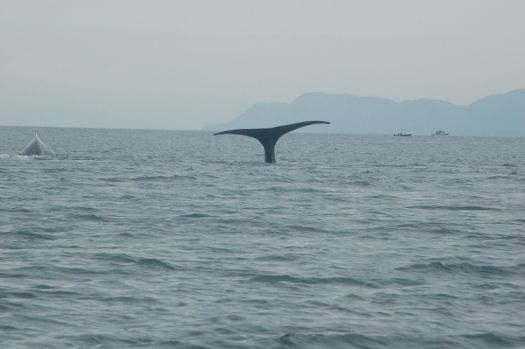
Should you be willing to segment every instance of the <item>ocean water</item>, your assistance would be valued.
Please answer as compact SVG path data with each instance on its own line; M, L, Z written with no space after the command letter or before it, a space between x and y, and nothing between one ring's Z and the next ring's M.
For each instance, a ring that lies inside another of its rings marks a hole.
M525 138L406 137L298 134L287 135L277 144L277 165L263 164L263 149L255 140L239 136L214 136L207 132L152 131L0 127L0 348L521 348L525 347ZM58 154L54 157L21 157L16 155L36 132Z

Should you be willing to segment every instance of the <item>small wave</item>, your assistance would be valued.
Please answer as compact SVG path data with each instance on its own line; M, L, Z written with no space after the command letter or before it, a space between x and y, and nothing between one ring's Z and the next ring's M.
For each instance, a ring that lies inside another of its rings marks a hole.
M183 349L208 349L208 347L197 345L190 344L178 341L179 340L165 340L167 341L163 341L155 342L153 347L157 348L164 348Z
M148 297L126 296L115 296L113 297L103 297L101 300L108 303L117 303L136 304L143 303L154 304L159 303L157 299L152 297Z
M173 266L166 262L153 258L143 258L136 261L136 264L142 266L152 268L164 269L169 270L176 270Z
M353 293L351 293L344 296L344 298L348 300L357 301L361 301L365 299L357 294Z
M8 299L10 300L3 300L0 304L0 309L1 311L6 313L13 312L19 312L22 314L28 311L29 305L27 300L21 299L20 301L12 299Z
M499 175L495 175L487 177L487 179L492 180L498 179L502 179L505 180L513 178L511 176Z
M311 226L301 225L290 225L285 227L293 231L304 232L323 233L327 233L327 231L323 229Z
M313 285L333 285L337 284L342 285L349 285L371 287L375 287L375 285L371 283L363 281L348 277L311 277L307 278L303 277L296 277L288 275L259 275L254 277L250 278L250 281L257 282L269 283L271 284L284 282L285 283L293 283Z
M175 267L168 263L155 258L134 258L126 254L98 253L94 255L96 259L98 259L110 262L114 262L123 264L136 265L143 267L155 268L162 269L171 270L175 270Z
M372 164L371 167L381 167L394 168L398 168L409 167L412 165L406 164Z
M78 155L80 156L75 156L67 158L69 159L69 160L81 162L84 161L95 161L98 159L92 156L82 156Z
M487 332L483 333L463 335L462 337L471 340L487 345L490 347L522 347L525 343L525 336L513 337L515 336L507 336L498 334L491 332Z
M129 346L140 346L142 347L151 345L152 340L148 338L120 338L116 336L107 334L101 334L93 333L91 334L83 334L78 336L74 336L68 335L57 337L59 338L81 343L83 347L112 348L116 347Z
M106 222L111 221L111 219L94 214L76 214L75 213L74 218L81 220L97 222Z
M121 237L131 237L134 235L128 232L122 232L124 233L119 233L118 236Z
M54 236L47 234L40 233L21 230L17 230L8 232L2 233L0 233L0 237L1 235L3 240L7 237L10 237L18 239L35 240L53 240L57 239Z
M371 199L375 199L388 200L397 199L401 198L399 196L384 194L379 194L375 195L372 195L368 197Z
M36 298L37 296L35 293L31 292L20 292L15 291L11 292L0 292L0 298L14 298L29 299Z
M123 263L136 263L136 259L133 258L125 254L118 254L102 253L98 253L95 255L96 259L100 259L108 261Z
M473 211L499 211L499 209L490 207L478 206L471 206L467 205L463 206L449 205L414 205L412 206L408 206L407 208L417 209L436 210L450 210L454 211L458 210Z
M411 223L395 225L395 229L411 230L419 232L422 232L442 235L455 234L462 234L466 231L448 227L446 224L430 222L414 222L416 223Z
M61 168L53 167L51 168L46 168L42 169L42 172L47 173L55 174L57 173L61 173L70 172L64 168Z
M257 189L257 191L262 192L271 192L283 194L284 193L306 193L308 194L319 193L322 191L314 188L292 188L280 185L272 185L272 186L260 188L261 189Z
M291 261L296 260L300 257L292 255L291 255L271 254L269 255L265 255L255 258L255 260L266 261Z
M363 335L347 333L341 334L289 334L284 335L279 338L279 342L284 345L291 348L368 348L387 348L389 343Z
M30 213L33 212L29 209L21 207L19 208L12 208L8 207L6 208L0 208L0 212L6 212L23 213Z
M525 264L519 264L515 266L504 267L485 265L476 265L469 263L446 264L439 262L432 262L425 264L413 264L408 266L396 268L397 270L404 271L421 272L425 273L430 272L443 272L455 274L468 273L466 274L491 275L500 275L525 274Z
M51 296L56 299L61 297L69 299L76 297L83 295L82 294L78 292L60 290L58 289L40 289L37 287L34 288L38 289L38 294L49 296Z
M394 278L392 279L387 281L383 281L383 283L392 285L401 286L420 286L424 284L424 283L412 279L400 278Z
M355 181L351 183L351 184L362 187L366 187L371 185L372 183L370 181L364 180L357 180L359 181Z
M186 218L207 218L212 217L211 215L200 213L193 213L191 214L187 214L179 216L179 217Z
M117 177L110 177L108 178L100 178L100 180L105 182L114 183L124 182L125 180L125 178Z
M164 181L168 180L185 179L195 180L196 178L197 177L186 175L173 175L167 176L157 175L155 176L141 176L133 178L132 179L133 181L137 181L141 182L143 181L147 182L151 181L155 182L156 181Z
M73 205L68 208L72 210L78 211L84 214L88 212L97 212L97 209L93 207L89 206L77 206ZM54 210L59 211L63 210L63 206L59 206L53 209Z
M21 273L17 271L18 272L0 272L0 278L24 279L32 277L31 276L31 275L23 273Z
M64 274L75 275L94 275L106 273L109 273L109 271L102 271L79 267L68 267L60 266L62 267L46 268L45 267L46 272L56 271Z

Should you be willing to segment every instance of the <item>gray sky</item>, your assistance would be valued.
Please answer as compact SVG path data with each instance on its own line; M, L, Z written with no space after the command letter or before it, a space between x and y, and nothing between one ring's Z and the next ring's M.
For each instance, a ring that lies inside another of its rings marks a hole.
M435 0L362 1L222 0L191 0L185 1L137 0L0 0L0 125L19 125L199 129L203 126L230 120L257 101L289 102L302 93L313 91L382 96L398 100L422 98L444 99L459 104L466 104L487 95L525 87L525 0Z

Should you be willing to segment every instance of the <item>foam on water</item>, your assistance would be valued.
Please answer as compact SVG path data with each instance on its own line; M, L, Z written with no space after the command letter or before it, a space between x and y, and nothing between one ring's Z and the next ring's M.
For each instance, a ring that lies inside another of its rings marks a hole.
M55 158L16 157L17 151L36 130L25 128L0 127L0 300L0 348L470 348L525 347L525 281L525 139L516 138L413 137L399 141L400 137L296 134L280 140L277 165L261 164L262 150L258 142L242 137L215 138L206 132L52 129L36 129L57 152Z

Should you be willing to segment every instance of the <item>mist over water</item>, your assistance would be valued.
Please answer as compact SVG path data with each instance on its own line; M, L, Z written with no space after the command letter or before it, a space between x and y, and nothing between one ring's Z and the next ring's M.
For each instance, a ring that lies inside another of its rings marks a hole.
M0 127L0 347L8 348L485 348L525 346L525 154L525 138L406 137L298 134L283 136L276 148L277 165L264 164L264 151L256 140L238 136L213 137L209 132L147 131ZM35 133L58 154L54 157L23 157L15 155Z

